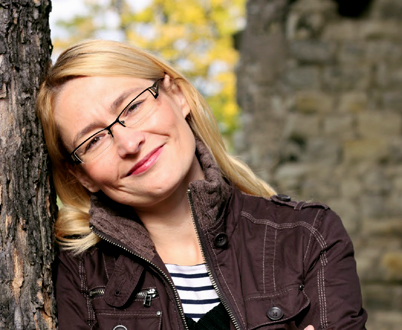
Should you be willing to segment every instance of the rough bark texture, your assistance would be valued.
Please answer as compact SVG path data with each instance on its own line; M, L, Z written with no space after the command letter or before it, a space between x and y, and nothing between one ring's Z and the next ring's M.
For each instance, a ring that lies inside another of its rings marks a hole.
M52 228L56 208L55 197L49 176L49 165L40 125L35 113L35 101L38 89L50 59L51 46L48 19L51 5L49 0L0 0L0 189L0 329L52 329L56 328L55 307L51 274L51 265L54 253L52 238Z

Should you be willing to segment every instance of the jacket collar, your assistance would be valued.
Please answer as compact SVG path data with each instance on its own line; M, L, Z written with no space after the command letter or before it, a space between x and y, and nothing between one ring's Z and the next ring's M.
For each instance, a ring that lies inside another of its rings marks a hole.
M101 192L92 195L91 200L90 217L91 215L90 224L93 228L94 232L102 238L135 254L149 261L155 257L156 252L152 241L149 236L148 232L135 212L131 207L117 203L109 198ZM189 193L193 202L193 211L201 229L205 230L219 223L223 225L226 206L231 196L232 187L223 179L219 168L208 149L201 141L197 140L196 149L196 154L204 173L205 180L191 182L189 186Z

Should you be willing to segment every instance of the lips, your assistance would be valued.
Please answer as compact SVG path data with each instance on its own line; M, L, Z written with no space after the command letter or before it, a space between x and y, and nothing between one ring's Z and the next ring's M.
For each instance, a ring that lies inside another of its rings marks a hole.
M146 171L153 166L156 161L161 153L163 149L164 145L161 146L156 148L149 153L139 161L135 164L135 166L131 169L127 175L127 176L140 174Z

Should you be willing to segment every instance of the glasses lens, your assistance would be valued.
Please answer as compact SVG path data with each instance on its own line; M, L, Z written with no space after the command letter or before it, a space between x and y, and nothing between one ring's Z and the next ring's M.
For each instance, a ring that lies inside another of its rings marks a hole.
M152 114L156 104L156 100L149 90L146 90L132 101L128 104L124 111L123 111L119 117L119 121L127 127L133 127L138 125L141 123Z
M84 163L92 160L95 158L108 148L112 142L113 137L106 129L101 131L92 137L77 149L76 154Z
M142 92L129 103L120 114L118 117L111 125L92 136L75 150L72 155L74 161L78 160L85 163L90 162L106 150L112 143L113 138L112 133L112 126L118 123L126 127L134 127L139 125L146 119L151 116L156 106L156 99L158 95L158 81L151 87Z

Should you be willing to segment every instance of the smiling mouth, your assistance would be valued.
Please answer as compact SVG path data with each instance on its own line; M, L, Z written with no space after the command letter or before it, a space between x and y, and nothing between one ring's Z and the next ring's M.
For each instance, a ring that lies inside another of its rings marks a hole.
M135 164L133 168L131 169L127 175L127 176L140 174L146 171L153 166L161 153L163 149L164 145L161 146L156 148L149 153L143 158Z

